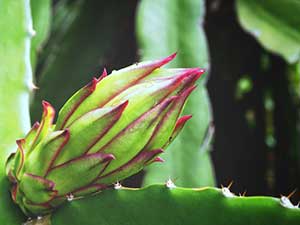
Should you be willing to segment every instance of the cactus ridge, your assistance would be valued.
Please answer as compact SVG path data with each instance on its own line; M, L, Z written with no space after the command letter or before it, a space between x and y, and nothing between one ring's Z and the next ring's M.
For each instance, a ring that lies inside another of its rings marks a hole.
M166 224L173 225L181 224L198 225L223 225L227 224L242 225L259 225L264 224L281 225L285 224L294 225L298 225L300 221L300 209L291 203L288 197L283 196L279 198L258 196L248 197L241 195L236 195L229 190L229 187L217 188L208 187L200 188L184 188L178 187L169 179L166 184L154 185L143 188L127 188L117 184L115 188L106 190L98 195L72 201L65 205L52 215L51 221L52 225L57 225L71 223L74 225L85 224L87 218L94 218L89 221L89 225L110 224L120 224L125 221L129 224L160 225ZM67 217L64 215L72 215L72 217Z

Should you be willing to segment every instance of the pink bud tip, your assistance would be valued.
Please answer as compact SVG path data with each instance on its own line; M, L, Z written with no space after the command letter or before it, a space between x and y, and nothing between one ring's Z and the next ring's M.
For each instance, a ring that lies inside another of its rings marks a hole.
M99 82L103 79L108 75L107 72L106 68L104 68L102 73L98 79L96 80Z
M54 109L50 103L44 100L43 99L42 104L43 108L44 116L48 116L48 113L53 116L55 114L55 110Z
M107 72L106 68L104 68L102 73L101 77L106 77L107 76Z
M206 72L207 71L203 68L199 68L199 71L198 72L202 74Z
M111 160L115 160L116 159L114 155L112 154L109 154L105 155L105 156L102 161L102 163L106 162L110 162Z
M42 104L44 108L51 107L51 104L48 102L44 100L42 100Z
M89 86L90 93L91 92L93 92L96 88L97 82L98 84L98 79L94 77L93 78Z
M12 198L14 202L16 202L16 198L18 189L18 185L14 185L12 188L11 193Z
M19 148L20 147L22 150L22 147L25 143L25 139L19 139L17 140L16 141L16 142Z
M41 124L37 121L33 124L32 128L35 129L37 129L40 125Z
M162 163L166 161L164 159L160 157L156 157L153 161L154 162L158 162Z
M177 120L176 125L177 126L178 126L185 123L187 121L192 118L192 115L185 115L181 117Z
M65 138L65 142L67 142L70 137L70 133L69 128L66 128L62 134L62 136L66 137Z
M158 63L157 67L163 66L164 65L171 61L176 57L177 53L176 52L167 57L160 60Z

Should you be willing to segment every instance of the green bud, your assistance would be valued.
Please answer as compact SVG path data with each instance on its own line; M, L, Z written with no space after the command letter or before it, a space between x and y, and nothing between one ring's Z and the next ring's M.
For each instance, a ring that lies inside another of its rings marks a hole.
M53 121L56 112L48 102L43 101L43 114L40 123L35 123L24 139L17 140L18 150L10 156L7 162L7 175L12 184L11 193L13 199L27 215L35 216L49 213L69 198L80 197L101 191L116 182L137 173L150 163L164 161L159 156L177 135L191 115L180 116L187 98L194 89L196 80L204 73L203 69L196 68L186 69L165 69L159 68L175 58L174 54L164 59L150 62L139 63L111 73L108 77L105 71L99 79L95 78L87 85L75 93L65 104L60 111L55 125Z

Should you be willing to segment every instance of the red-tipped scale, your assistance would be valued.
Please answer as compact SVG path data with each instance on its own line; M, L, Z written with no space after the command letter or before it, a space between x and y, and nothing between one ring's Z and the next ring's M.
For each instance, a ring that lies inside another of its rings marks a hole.
M175 58L176 54L172 54L164 59L136 64L113 72L108 77L105 69L99 79L93 78L91 82L75 93L65 104L60 111L55 125L53 121L55 114L54 108L46 101L42 101L43 111L41 123L35 123L24 139L17 140L18 150L10 156L7 162L7 175L12 184L11 193L13 199L27 215L41 215L49 213L64 202L71 196L80 197L103 190L118 181L138 172L151 163L165 161L158 156L165 151L167 146L176 136L192 115L180 116L187 98L195 88L195 83L205 71L198 68L176 69L167 69L159 68Z

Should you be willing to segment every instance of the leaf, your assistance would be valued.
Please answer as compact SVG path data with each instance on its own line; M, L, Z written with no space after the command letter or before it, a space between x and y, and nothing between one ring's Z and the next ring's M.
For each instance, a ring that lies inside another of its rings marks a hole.
M187 189L189 188L168 188L163 185L155 185L140 189L134 189L122 188L115 190L107 190L95 196L88 197L83 200L78 200L67 203L56 212L52 217L51 221L52 225L68 224L77 225L87 224L90 225L115 225L119 224L126 225L177 225L181 224L196 225L223 225L227 224L240 225L255 225L264 224L281 225L286 224L293 225L299 224L300 218L300 209L292 208L288 208L281 205L285 201L270 197L245 197L235 196L226 188L221 189L213 188Z
M32 68L35 68L37 59L37 55L41 52L43 45L46 39L48 38L50 30L51 14L51 0L30 0L31 10L32 11L33 27L35 34L33 38L32 37L31 48L31 62Z
M163 1L155 0L142 0L138 8L137 19L137 36L142 57L145 60L164 56L174 52L178 53L174 61L170 63L170 67L200 67L208 69L208 53L207 44L204 32L202 26L204 15L204 1L200 0L190 0L186 1L174 0L167 0ZM201 154L199 149L204 140L205 134L211 119L211 114L210 105L206 89L204 84L207 76L203 75L204 77L195 91L190 97L185 107L184 114L192 114L193 117L185 126L174 142L162 157L167 161L163 164L159 165L152 164L148 169L145 177L144 184L163 182L166 177L171 177L177 180L178 184L182 186L190 187L202 185L214 185L214 180L212 167L210 160L209 153Z
M16 205L14 205L9 193L9 186L5 171L5 164L7 159L11 152L16 150L15 140L22 137L26 131L30 129L29 110L29 97L32 86L32 74L30 62L30 41L32 33L32 24L29 0L17 0L13 1L9 0L2 0L0 4L0 28L1 32L0 47L0 59L1 63L0 70L0 78L1 76L0 89L1 93L0 98L1 105L0 110L0 147L1 151L0 158L0 224L15 225L19 225L26 220L23 215Z
M264 48L281 56L289 63L293 63L300 60L300 18L299 16L300 6L300 1L290 0L262 1L256 0L238 0L236 6L239 21L243 28L256 38Z
M53 104L54 108L59 109L68 98L77 90L89 81L94 76L98 77L106 66L109 71L116 69L133 62L134 60L133 56L135 51L133 44L132 28L128 25L133 18L134 1L129 2L114 0L105 3L105 8L103 1L94 0L88 1L78 0L76 1L64 1L57 3L54 13L51 34L43 52L42 52L37 79L37 85L39 88L36 93L31 110L33 119L36 120L40 117L41 111L40 104L41 100L46 100Z

